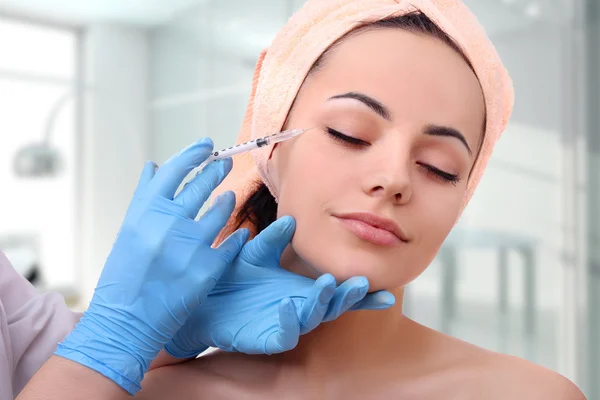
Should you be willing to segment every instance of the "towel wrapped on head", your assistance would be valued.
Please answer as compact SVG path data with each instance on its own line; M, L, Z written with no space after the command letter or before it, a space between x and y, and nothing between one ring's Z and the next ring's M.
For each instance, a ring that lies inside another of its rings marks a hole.
M464 209L478 184L490 158L495 144L505 129L513 108L514 96L512 82L493 45L471 11L459 0L308 0L279 32L269 48L260 54L254 74L250 98L240 132L236 143L240 143L282 130L291 107L306 77L316 60L334 43L353 30L370 23L417 12L424 14L452 39L469 61L481 85L486 107L486 115L484 139L478 156L470 176L463 204ZM251 195L257 181L263 181L277 200L278 194L269 175L267 166L273 147L271 146L234 157L234 169L216 192L232 190L236 193L238 207ZM223 230L224 235L232 230L230 226Z

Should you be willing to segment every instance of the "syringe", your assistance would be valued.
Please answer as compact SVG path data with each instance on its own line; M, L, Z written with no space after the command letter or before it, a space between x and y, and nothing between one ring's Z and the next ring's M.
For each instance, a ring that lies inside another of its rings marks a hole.
M218 151L213 152L200 166L203 167L210 162L231 157L238 154L246 152L266 146L285 141L298 136L307 131L315 128L309 128L305 129L293 129L280 132L267 136L249 141Z

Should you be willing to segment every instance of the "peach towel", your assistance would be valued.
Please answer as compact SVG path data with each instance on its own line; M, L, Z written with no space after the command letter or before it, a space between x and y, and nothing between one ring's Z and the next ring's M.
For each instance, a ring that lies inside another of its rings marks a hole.
M237 143L248 141L281 130L294 99L312 65L327 48L342 36L365 23L419 11L428 17L457 43L472 64L483 91L487 113L485 137L479 156L471 174L463 204L463 211L480 180L490 158L495 144L505 129L513 107L514 97L512 82L493 45L473 14L460 0L309 0L288 22L280 31L269 48L260 54L254 74L251 94ZM272 151L272 146L234 157L234 169L216 191L233 190L240 206L254 188L250 183L262 180L276 199L278 195L270 180L266 167Z

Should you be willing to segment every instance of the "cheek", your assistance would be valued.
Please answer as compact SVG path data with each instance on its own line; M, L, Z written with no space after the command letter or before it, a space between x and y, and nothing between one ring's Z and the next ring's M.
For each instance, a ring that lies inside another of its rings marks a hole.
M416 263L420 265L423 269L427 267L436 255L439 249L450 232L456 223L462 204L464 194L462 190L457 190L437 191L435 195L424 190L418 193L416 198L413 199L418 207L415 207L413 216L417 216L413 222L418 229L419 234L415 245L414 256L423 258Z
M278 210L278 217L289 215L296 219L296 229L290 250L304 263L306 270L293 271L316 279L322 272L330 272L339 278L347 267L347 263L340 260L343 269L331 264L330 254L345 254L345 247L332 247L332 228L329 214L333 208L347 197L347 193L354 192L355 188L350 186L352 182L357 182L350 175L344 160L333 156L322 147L313 146L307 151L296 143L291 151L280 153L287 158L285 168L280 169L282 173L279 189ZM314 148L321 148L322 152L315 153Z
M305 213L310 211L314 213L322 211L328 204L339 197L340 190L348 189L344 180L348 175L349 170L342 160L328 156L328 151L313 140L297 141L287 148L282 148L281 159L285 160L280 169L279 204L278 210L280 215L302 212L298 217L305 217Z

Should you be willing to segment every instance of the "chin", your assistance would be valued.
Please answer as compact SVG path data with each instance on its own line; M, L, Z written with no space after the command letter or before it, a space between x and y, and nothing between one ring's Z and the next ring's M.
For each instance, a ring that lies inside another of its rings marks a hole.
M355 276L365 276L369 281L369 291L388 290L402 286L407 283L406 278L412 272L402 268L402 261L397 257L391 258L392 254L387 254L383 251L379 252L360 248L323 242L319 245L315 245L313 240L313 245L306 248L299 243L293 245L295 252L313 272L308 274L315 278L326 273L332 274L339 284Z
M379 266L375 264L363 265L365 264L345 264L343 265L336 265L323 273L331 273L339 284L355 276L363 276L367 278L369 282L369 292L372 292L382 290L390 290L404 285L397 277L391 277L395 274L389 270L389 266Z

